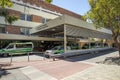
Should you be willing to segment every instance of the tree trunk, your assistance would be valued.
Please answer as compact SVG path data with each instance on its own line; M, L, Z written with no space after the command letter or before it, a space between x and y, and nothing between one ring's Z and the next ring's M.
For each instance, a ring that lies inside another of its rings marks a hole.
M114 38L115 46L116 46L119 52L119 58L120 56L120 44L117 38L119 37L117 36L115 37Z
M119 56L120 58L120 42L118 45Z

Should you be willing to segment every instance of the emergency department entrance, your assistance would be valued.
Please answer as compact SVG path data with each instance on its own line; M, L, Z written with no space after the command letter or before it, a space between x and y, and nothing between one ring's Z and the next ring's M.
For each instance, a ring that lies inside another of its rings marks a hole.
M76 43L80 42L79 47L80 50L82 46L86 43L92 42L91 41L91 39L94 38L98 38L104 41L104 44L106 40L109 46L109 48L112 44L112 38L111 34L112 34L109 30L102 28L104 29L96 29L93 24L89 23L86 22L76 18L70 16L64 15L62 16L61 16L42 25L34 27L31 31L31 35L27 36L23 35L5 34L0 34L0 39L3 40L8 40L25 41L32 41L36 43L34 44L39 46L37 47L43 47L37 43L44 44L46 44L46 46L50 44L50 45L54 44L56 47L56 43L60 43L60 45L64 45L64 50L66 53L66 48L67 44L72 45L72 44L76 45ZM87 41L87 42L85 41L86 39ZM45 48L48 49L50 48ZM2 46L1 47L2 49Z
M49 37L63 39L64 45L64 49L65 53L67 51L66 48L66 47L68 43L68 41L73 40L71 41L77 42L82 39L87 39L88 41L92 38L98 38L102 40L106 40L111 42L112 45L112 41L109 40L112 40L111 31L108 30L104 28L100 29L96 29L92 23L88 23L79 19L66 15L62 15L64 16L61 16L44 24L36 27L32 29L31 34L34 35L38 35L44 37Z

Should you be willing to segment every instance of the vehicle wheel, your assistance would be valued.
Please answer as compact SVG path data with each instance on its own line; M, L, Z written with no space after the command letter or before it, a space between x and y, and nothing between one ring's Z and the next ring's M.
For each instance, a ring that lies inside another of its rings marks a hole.
M8 55L8 53L4 53L3 56L3 57L7 57Z

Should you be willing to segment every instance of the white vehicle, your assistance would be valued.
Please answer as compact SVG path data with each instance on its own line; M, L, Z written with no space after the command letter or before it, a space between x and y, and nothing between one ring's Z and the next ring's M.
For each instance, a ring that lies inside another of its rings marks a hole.
M62 46L56 46L50 50L46 50L45 53L45 54L49 54L47 55L52 54L63 54L64 52L64 47ZM71 50L72 49L68 46L67 45L67 50Z
M0 50L0 55L5 56L12 55L10 54L14 55L21 54L25 54L29 52L32 52L34 47L32 42L26 42L24 43L11 43L5 48Z

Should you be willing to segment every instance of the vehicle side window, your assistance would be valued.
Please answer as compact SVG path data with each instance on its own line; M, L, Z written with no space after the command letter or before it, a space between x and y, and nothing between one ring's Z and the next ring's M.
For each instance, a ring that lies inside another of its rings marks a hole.
M62 47L58 50L64 50L64 47Z
M24 48L23 45L19 44L18 45L17 43L16 48Z
M69 47L67 47L67 50L71 50L71 48Z
M32 45L30 44L17 44L16 47L19 48L32 48Z
M9 45L7 49L10 49L14 48L14 45Z
M25 47L28 48L32 48L32 44L26 44Z

